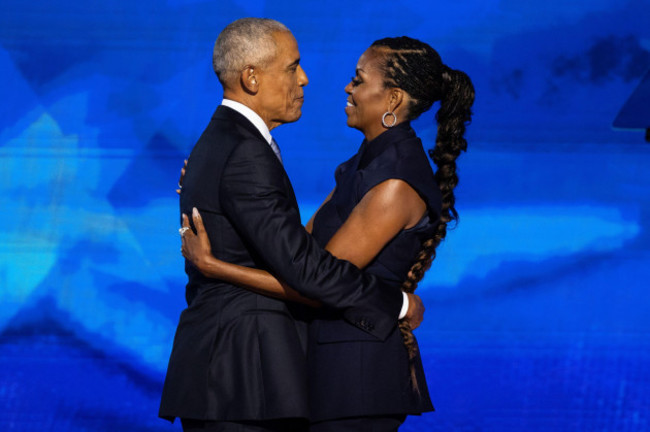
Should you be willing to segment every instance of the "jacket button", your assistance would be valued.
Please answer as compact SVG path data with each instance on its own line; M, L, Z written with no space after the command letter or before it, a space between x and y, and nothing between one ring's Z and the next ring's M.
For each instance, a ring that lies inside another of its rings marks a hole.
M373 325L364 319L363 319L358 323L359 325L359 327L365 330L372 330L374 327L374 325Z

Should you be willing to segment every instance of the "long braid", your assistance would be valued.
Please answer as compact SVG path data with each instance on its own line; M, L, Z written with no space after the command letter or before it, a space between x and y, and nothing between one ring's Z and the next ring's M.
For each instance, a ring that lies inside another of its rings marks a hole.
M456 173L456 160L462 151L467 151L467 142L464 137L466 126L471 120L471 109L474 99L474 88L468 76L461 71L453 70L443 64L438 53L426 43L407 37L380 39L371 45L383 54L382 68L385 76L385 86L403 89L411 98L409 107L409 120L415 119L422 113L430 109L434 102L440 100L441 104L436 116L438 127L435 147L427 152L437 166L435 178L442 195L442 202L439 222L434 236L424 242L402 286L404 292L413 293L436 256L436 248L446 236L448 222L459 220L455 206L454 189L458 183L458 177ZM418 353L418 346L409 324L406 320L401 320L399 326L409 358L411 381L414 390L419 393L414 361Z

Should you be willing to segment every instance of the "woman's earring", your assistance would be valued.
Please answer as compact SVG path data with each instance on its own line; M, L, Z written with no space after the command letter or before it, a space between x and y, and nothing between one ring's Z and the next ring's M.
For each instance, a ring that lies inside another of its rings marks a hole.
M394 127L397 121L397 118L394 112L386 111L382 117L382 123L384 127L389 128ZM388 115L389 117L389 115L393 117L393 120L391 124L387 124L385 120Z

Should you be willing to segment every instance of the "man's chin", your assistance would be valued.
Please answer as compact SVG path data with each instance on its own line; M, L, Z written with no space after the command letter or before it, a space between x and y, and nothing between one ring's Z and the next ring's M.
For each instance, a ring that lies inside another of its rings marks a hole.
M271 125L271 129L283 124L291 123L295 122L299 120L302 114L302 113L301 109L297 109L299 110L293 112L292 114L288 114L288 113L282 118L277 118L271 121L272 127Z
M292 123L298 121L301 117L302 113L301 110L298 110L295 114L291 116L287 116L286 122L285 120L284 123Z

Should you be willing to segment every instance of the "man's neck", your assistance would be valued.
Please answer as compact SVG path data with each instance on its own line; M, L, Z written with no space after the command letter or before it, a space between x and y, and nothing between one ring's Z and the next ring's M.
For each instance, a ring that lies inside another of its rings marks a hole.
M224 89L223 98L231 100L239 103L247 107L256 113L264 122L271 131L271 128L266 120L261 113L261 110L259 110L255 99L249 95L241 92L237 92L229 91Z
M224 89L223 95L224 99L228 99L242 104L254 111L264 122L269 130L270 131L276 127L280 125L280 123L273 122L267 119L263 114L264 110L262 110L258 103L258 100L253 96L247 93L240 91L236 91L228 90Z
M232 109L238 112L249 120L252 124L261 134L268 143L271 143L272 137L268 128L266 124L260 116L251 108L238 101L235 101L231 99L224 97L222 104L227 106Z

